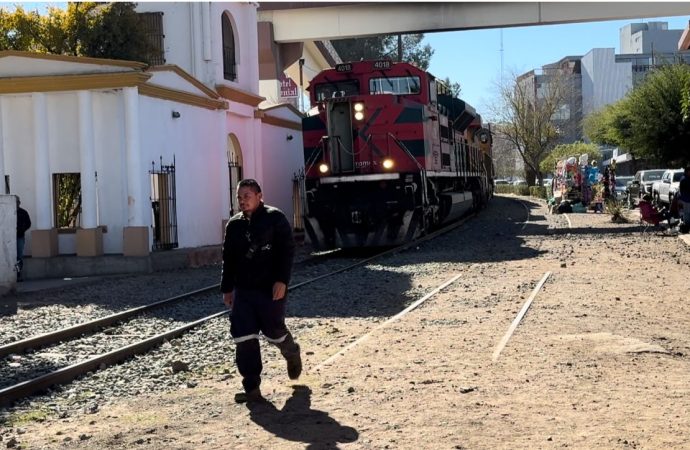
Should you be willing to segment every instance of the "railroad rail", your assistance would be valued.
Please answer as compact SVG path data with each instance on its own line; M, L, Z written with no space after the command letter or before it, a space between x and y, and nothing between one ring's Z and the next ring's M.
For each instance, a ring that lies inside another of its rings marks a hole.
M100 370L128 359L135 355L144 353L210 320L228 314L228 310L223 310L176 328L117 349L19 383L0 389L0 406L9 406L16 400L33 395L55 385L65 384L88 372ZM122 321L151 310L196 295L219 289L219 283L187 293L81 324L75 326L8 344L0 348L0 355L16 353L40 346L46 346ZM399 252L454 230L468 221L474 215L469 215L408 243L384 251L346 266L290 286L287 290L293 290L368 263L373 260Z

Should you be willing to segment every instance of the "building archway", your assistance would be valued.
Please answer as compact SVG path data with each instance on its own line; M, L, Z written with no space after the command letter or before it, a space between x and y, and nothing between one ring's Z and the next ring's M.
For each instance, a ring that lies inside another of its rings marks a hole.
M238 138L234 133L229 133L227 140L228 174L229 178L230 200L229 209L230 213L229 217L232 217L235 213L239 211L239 207L236 196L236 188L237 184L242 178L242 165L243 161L241 147Z

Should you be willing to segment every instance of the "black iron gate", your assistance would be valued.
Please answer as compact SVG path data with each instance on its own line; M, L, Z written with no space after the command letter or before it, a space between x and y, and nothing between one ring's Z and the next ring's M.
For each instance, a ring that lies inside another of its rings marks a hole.
M150 170L151 190L151 200L153 219L153 250L164 250L178 248L177 222L176 213L176 199L175 194L176 190L175 175L175 156L171 165L164 165L161 155L159 167L157 170L154 161L152 161L152 169Z
M302 169L298 172L293 174L293 186L292 190L293 206L293 215L294 231L303 231L304 227L303 221L304 209L306 207L305 196L305 174Z
M229 217L232 217L235 213L239 212L239 207L236 195L236 187L237 183L242 180L242 168L241 164L233 154L233 157L229 160L228 165L229 182L230 192L230 212Z

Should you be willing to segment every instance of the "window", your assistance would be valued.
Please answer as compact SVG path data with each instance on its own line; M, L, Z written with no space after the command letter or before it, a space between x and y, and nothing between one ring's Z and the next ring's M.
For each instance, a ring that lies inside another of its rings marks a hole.
M333 98L347 97L359 94L359 84L358 80L343 80L341 81L335 81L316 85L315 90L315 94L317 101L322 101L326 99Z
M57 173L53 175L53 199L54 221L56 228L78 228L81 224L81 196L80 173Z
M416 94L420 93L420 78L416 76L409 76L405 77L394 77L372 78L369 82L369 89L371 94L390 94L401 95Z
M164 51L163 16L163 12L149 12L147 13L138 13L139 19L149 42L148 54L148 58L147 62L151 65L161 65L165 64Z
M552 120L562 121L566 121L570 119L570 105L566 104L563 104L556 110L552 116Z
M237 79L236 66L235 41L234 36L233 27L227 14L222 14L222 29L223 51L223 60L224 78L228 80L233 81Z

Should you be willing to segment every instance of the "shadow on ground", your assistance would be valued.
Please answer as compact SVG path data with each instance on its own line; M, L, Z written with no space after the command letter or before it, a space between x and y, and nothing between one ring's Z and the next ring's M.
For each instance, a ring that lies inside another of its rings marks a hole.
M337 443L353 443L359 438L359 434L354 428L342 425L323 411L311 409L311 389L304 385L295 385L291 396L280 410L270 401L248 403L247 406L250 411L250 419L267 431L284 440L305 443L310 450L321 450L338 449Z

